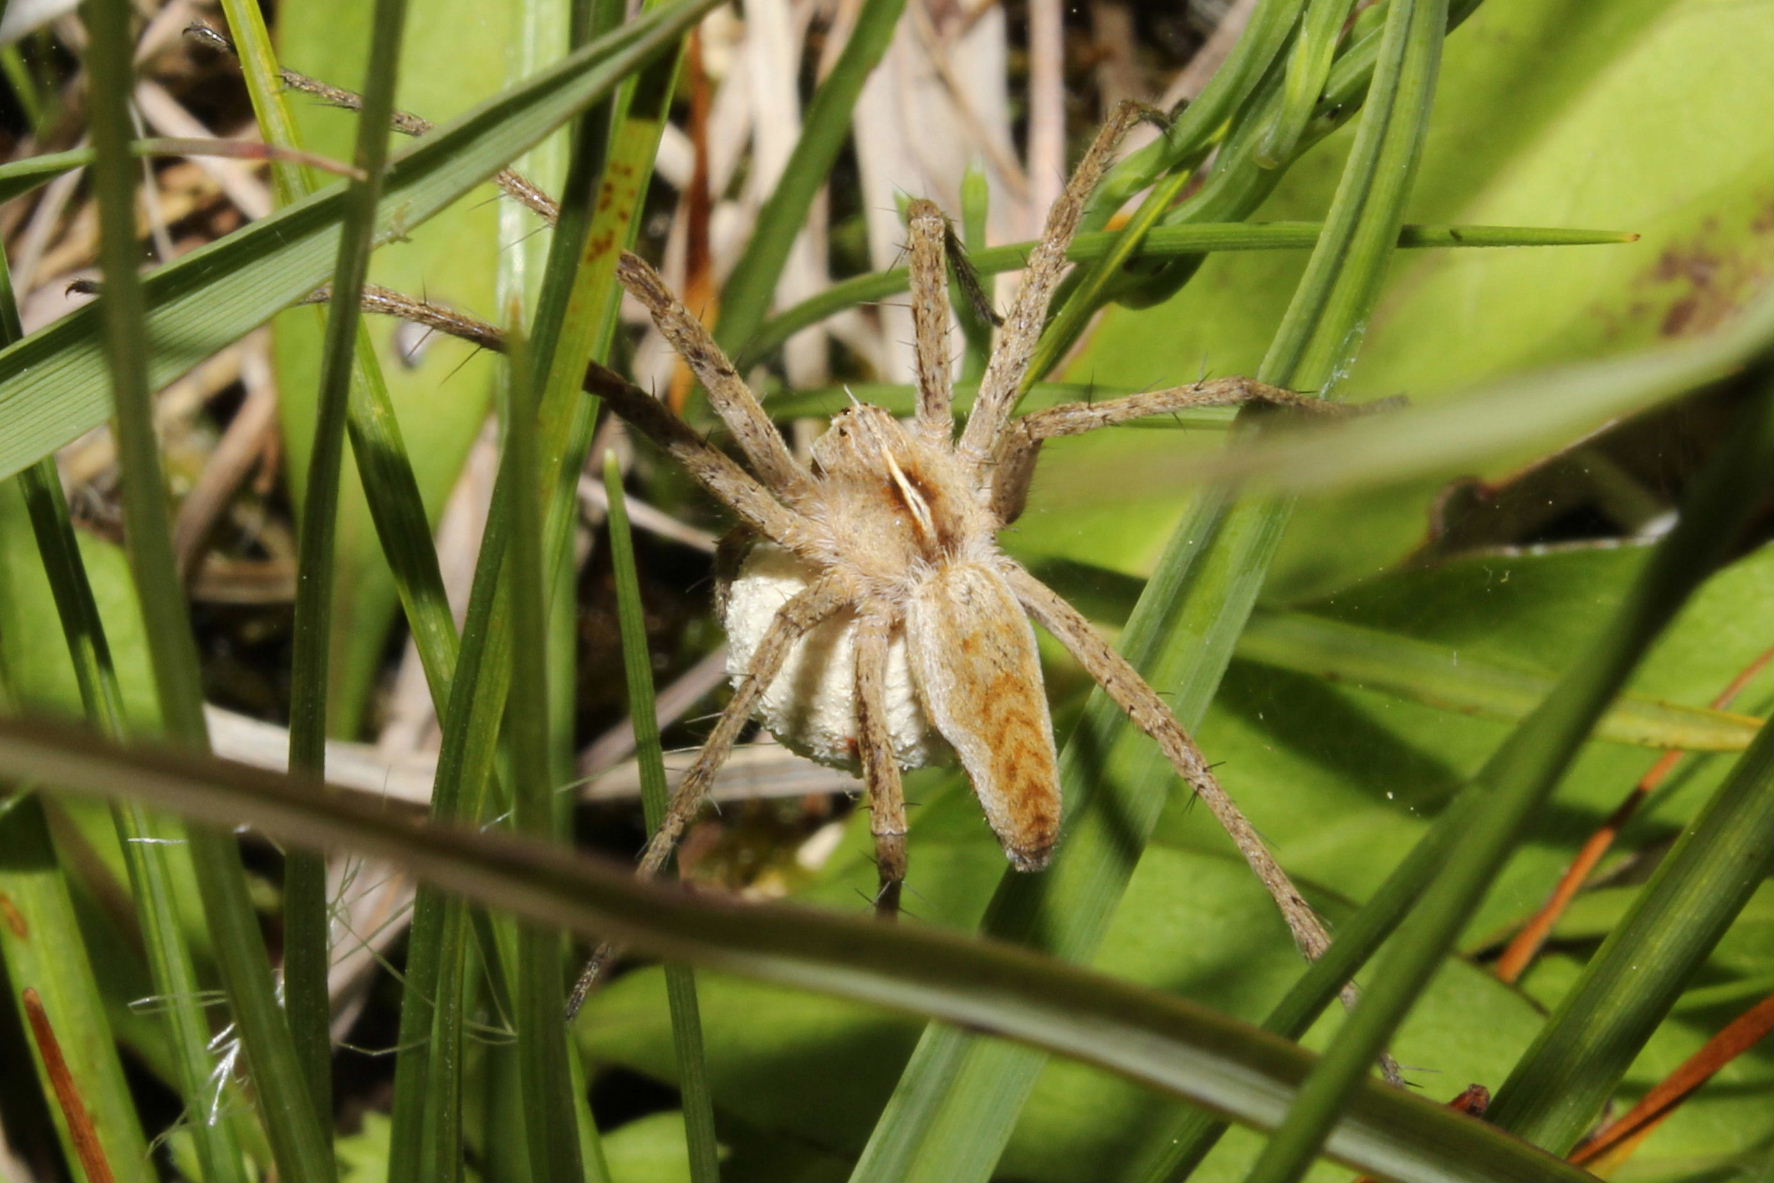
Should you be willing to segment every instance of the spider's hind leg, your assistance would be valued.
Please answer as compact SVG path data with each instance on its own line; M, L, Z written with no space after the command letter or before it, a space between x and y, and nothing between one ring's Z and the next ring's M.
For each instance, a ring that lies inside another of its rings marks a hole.
M636 874L643 878L653 877L665 866L686 827L699 810L717 771L725 762L742 729L756 711L766 690L775 682L798 639L851 601L850 589L840 580L827 577L804 588L780 608L753 653L749 668L688 772L675 789L664 819L642 854ZM621 949L606 941L595 950L569 996L567 1016L570 1021L605 974Z
M886 715L886 683L889 648L894 620L889 611L878 609L865 612L858 621L855 637L856 730L879 877L875 904L876 914L888 920L896 917L907 866L906 842L907 820L901 773Z

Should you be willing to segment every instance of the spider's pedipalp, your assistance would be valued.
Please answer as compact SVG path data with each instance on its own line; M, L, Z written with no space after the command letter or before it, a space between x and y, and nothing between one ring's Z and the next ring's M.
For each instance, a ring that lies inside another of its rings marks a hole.
M1139 104L1125 102L1117 106L1102 127L1049 212L1042 238L1030 255L1020 291L1004 321L1002 334L989 362L958 449L976 472L989 465L994 445L1021 396L1028 367L1043 328L1049 303L1066 265L1068 251L1086 203L1107 168L1116 146L1142 114Z
M916 364L917 396L916 421L921 431L934 442L952 439L952 379L949 350L949 309L945 245L950 233L946 216L931 200L916 199L907 206L909 272Z
M760 403L707 330L676 297L656 270L631 252L623 252L617 266L617 279L645 306L664 337L689 366L709 396L711 406L724 421L758 477L772 490L791 499L804 493L810 480L806 468L796 460Z
M858 622L855 637L855 718L858 755L866 791L879 880L875 903L877 914L889 918L897 914L902 884L907 874L907 817L900 767L888 718L888 668L894 615L883 606L865 609Z

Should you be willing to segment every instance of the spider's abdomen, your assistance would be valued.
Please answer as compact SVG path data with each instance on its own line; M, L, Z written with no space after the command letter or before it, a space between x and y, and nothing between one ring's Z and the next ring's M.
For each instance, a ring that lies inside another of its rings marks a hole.
M779 676L764 693L757 715L760 722L789 749L820 763L854 770L858 769L854 639L858 620L852 611L842 611L812 630L793 647ZM735 682L749 670L754 654L772 620L789 599L809 584L813 567L772 543L757 543L748 551L738 574L727 587L722 609L729 642L728 671ZM903 635L895 635L889 649L886 686L886 716L894 754L903 769L952 761L952 751L932 727L915 693Z

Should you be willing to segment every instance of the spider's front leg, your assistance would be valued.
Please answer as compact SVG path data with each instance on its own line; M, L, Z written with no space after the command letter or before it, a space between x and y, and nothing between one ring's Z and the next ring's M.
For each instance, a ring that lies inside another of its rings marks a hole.
M858 620L854 639L856 732L858 756L865 785L879 879L875 903L877 915L892 920L898 913L902 885L907 873L907 817L900 767L887 714L889 653L895 618L886 608L867 609Z
M949 307L946 260L947 218L932 201L917 198L907 206L909 283L914 330L917 389L916 424L931 442L948 442L953 435L951 358L949 348Z

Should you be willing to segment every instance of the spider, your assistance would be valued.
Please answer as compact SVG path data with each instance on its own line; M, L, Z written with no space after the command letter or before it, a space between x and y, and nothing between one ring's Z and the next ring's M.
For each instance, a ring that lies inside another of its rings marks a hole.
M1221 379L1015 415L1029 365L1083 209L1123 135L1146 110L1126 102L1105 123L1050 211L962 429L955 433L948 335L948 220L930 200L909 203L907 244L917 377L916 415L906 423L879 407L853 402L812 446L810 464L798 459L722 350L649 264L625 252L616 275L690 367L746 462L743 467L649 394L594 363L585 387L676 461L738 519L718 603L728 634L733 692L639 860L640 875L662 870L744 727L755 717L794 751L861 772L879 876L876 909L884 918L896 914L908 864L902 771L953 757L965 771L1012 866L1023 872L1045 868L1060 837L1062 814L1055 743L1031 621L1048 630L1161 750L1177 772L1214 814L1276 902L1301 951L1314 958L1330 943L1319 920L1215 778L1204 756L1161 698L1072 605L999 548L995 537L1022 513L1038 453L1046 440L1194 407L1256 403L1323 413L1343 408L1246 378ZM494 349L505 347L497 328L374 287L365 293L365 309L402 316ZM607 945L595 953L569 998L572 1017L616 953ZM520 189L515 194L546 215L553 212Z
M1013 415L1084 205L1141 108L1126 103L1103 126L1052 209L986 368L970 416L956 435L952 405L946 218L931 201L908 205L908 252L917 382L916 417L904 423L882 408L853 402L811 447L811 465L797 459L730 361L650 266L630 253L617 266L620 280L691 368L745 459L749 474L711 446L659 426L668 413L651 400L641 416L625 397L611 407L669 451L742 522L727 550L740 555L718 598L729 640L733 692L639 862L642 875L660 871L744 726L755 716L787 746L818 761L861 771L879 875L876 908L894 915L908 867L902 771L953 757L962 765L1011 864L1022 872L1046 867L1061 833L1062 810L1054 738L1031 620L1049 632L1160 747L1179 775L1212 810L1276 900L1302 950L1314 957L1329 943L1315 915L1218 783L1201 753L1161 698L1072 605L1000 549L995 538L1023 510L1037 455L1046 440L1187 408L1252 402L1321 411L1328 403L1238 377ZM576 1005L602 968L596 957L573 995Z

